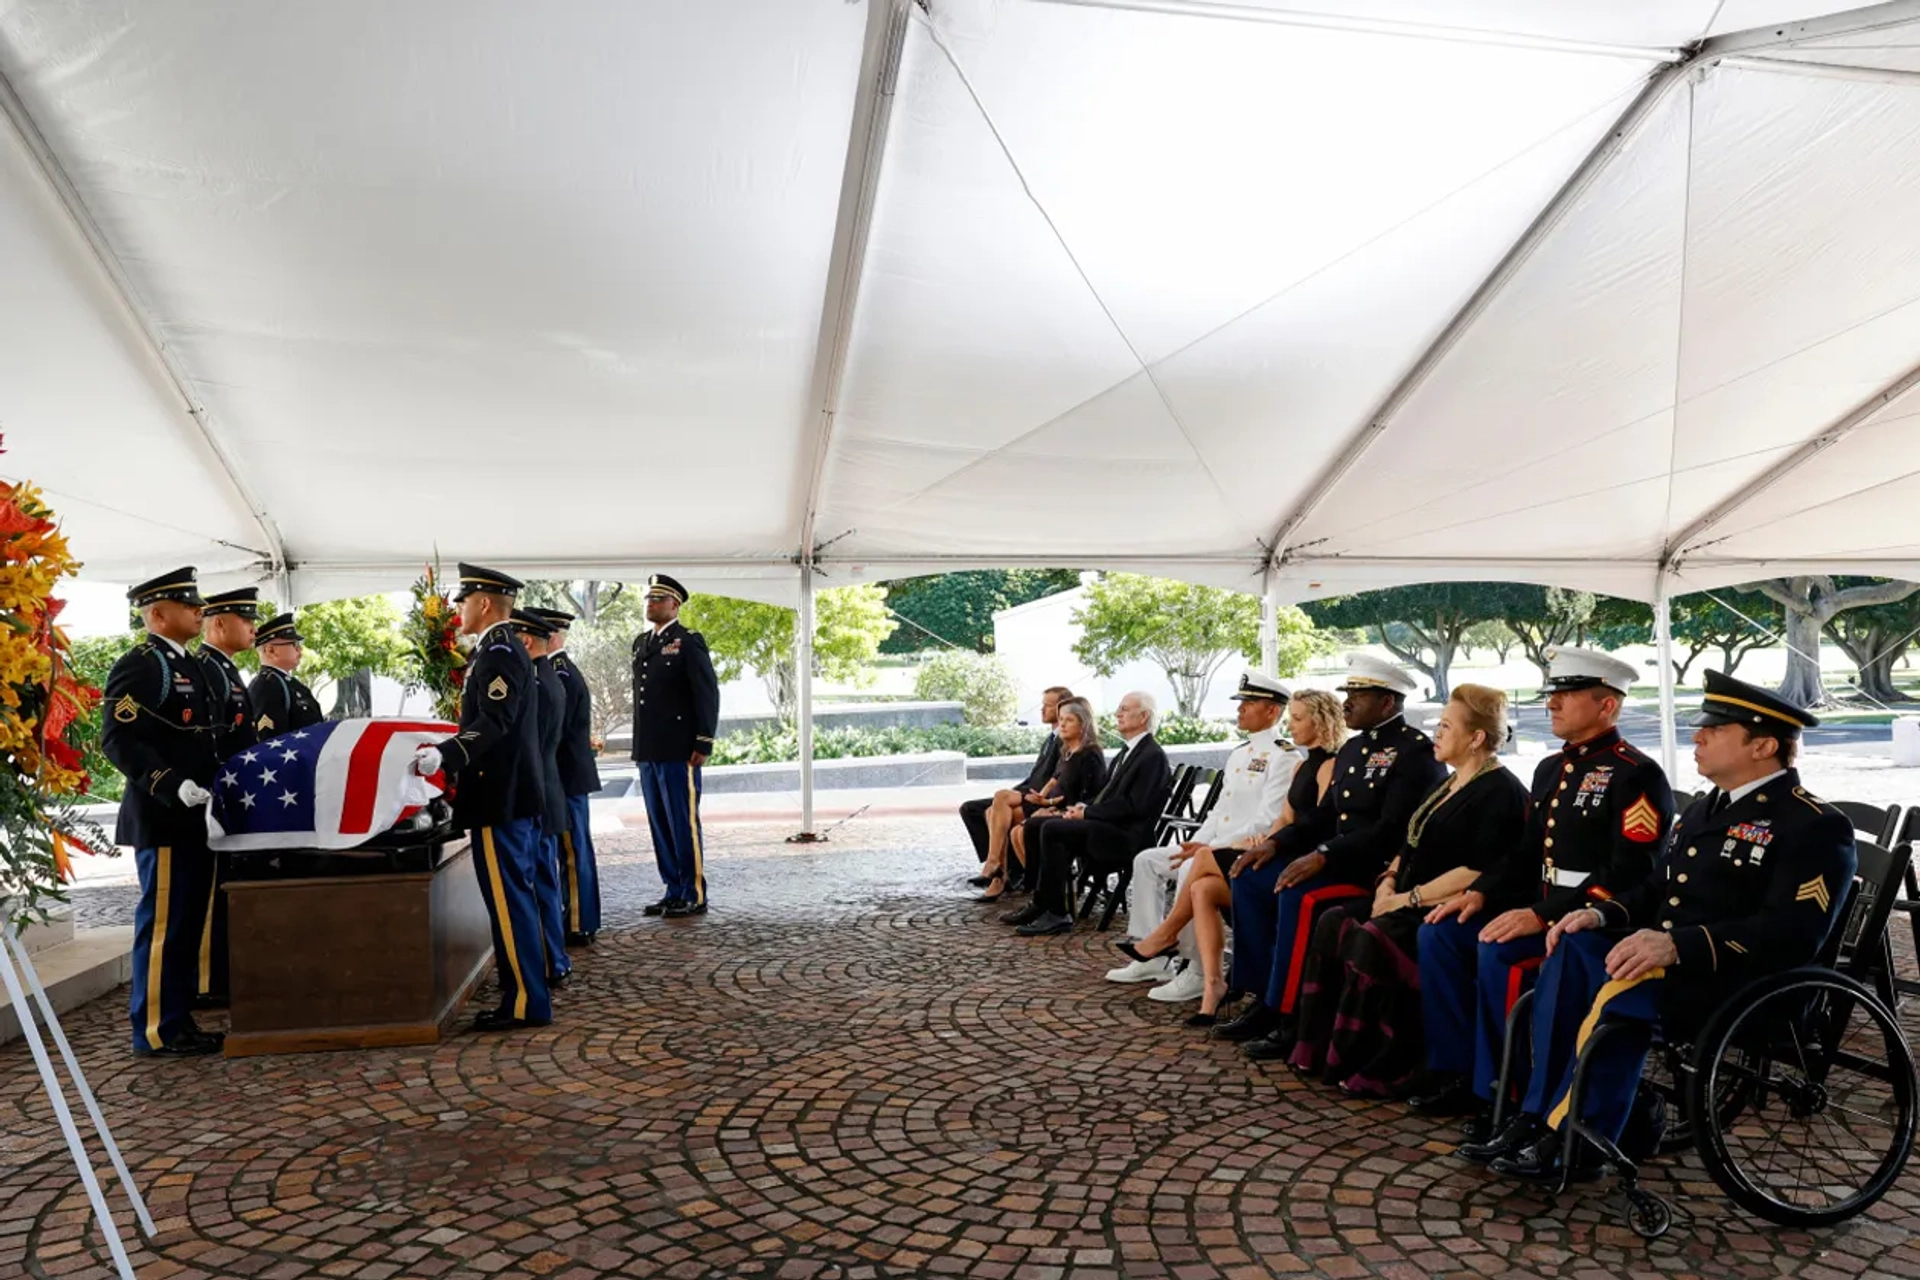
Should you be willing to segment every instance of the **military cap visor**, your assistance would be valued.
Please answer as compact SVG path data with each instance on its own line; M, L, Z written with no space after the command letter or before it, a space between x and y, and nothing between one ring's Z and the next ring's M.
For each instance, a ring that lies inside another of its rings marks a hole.
M1818 718L1767 690L1734 679L1719 672L1708 671L1702 703L1692 722L1695 728L1738 723L1753 731L1788 737L1796 736L1804 728L1817 727Z
M297 631L293 614L283 613L258 626L255 635L254 647L258 649L274 643L303 643L303 638Z
M553 629L548 623L530 611L515 609L510 616L510 625L520 633L543 639L551 635Z
M1230 696L1230 700L1241 701L1256 701L1287 702L1291 696L1291 690L1281 682L1270 677L1244 674L1235 692Z
M664 574L655 574L650 577L647 584L646 593L647 598L671 598L682 604L686 603L690 596L686 588L674 578Z
M460 563L458 567L460 578L460 586L453 598L456 603L475 593L486 593L499 595L512 599L523 588L524 583L510 575L483 566Z
M229 614L243 617L249 620L256 620L258 588L245 588L206 597L203 608L204 616L210 618Z
M572 622L576 620L576 615L565 611L542 608L531 608L524 611L529 615L539 620L552 630L561 631L568 629Z
M205 603L199 592L195 567L187 566L157 577L128 589L127 597L136 610L161 601L172 601L195 607L204 607Z

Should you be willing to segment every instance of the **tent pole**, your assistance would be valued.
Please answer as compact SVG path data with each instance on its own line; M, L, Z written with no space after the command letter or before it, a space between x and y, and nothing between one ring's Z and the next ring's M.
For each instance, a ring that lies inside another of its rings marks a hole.
M1277 676L1278 655L1277 612L1278 606L1276 573L1271 566L1264 573L1260 630L1262 672L1271 676Z
M813 737L813 635L815 622L814 605L813 566L810 558L803 558L801 565L800 592L795 651L795 677L798 701L798 738L802 815L801 830L793 839L798 842L811 842L819 838L815 832Z
M1671 786L1675 781L1677 765L1678 743L1676 724L1676 693L1668 573L1663 569L1660 574L1654 606L1654 629L1659 679L1659 705L1662 765Z

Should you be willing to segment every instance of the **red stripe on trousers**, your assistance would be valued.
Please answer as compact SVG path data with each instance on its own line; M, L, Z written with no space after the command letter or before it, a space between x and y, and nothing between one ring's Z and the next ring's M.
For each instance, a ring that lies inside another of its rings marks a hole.
M379 763L393 735L404 732L444 732L449 728L445 722L434 721L380 720L367 725L351 752L339 828L343 834L369 834L380 781Z
M1505 1005L1505 1013L1510 1018L1514 1007L1522 993L1523 975L1540 967L1543 957L1536 956L1526 958L1509 967Z
M1300 916L1297 922L1289 973L1284 989L1280 1012L1290 1014L1294 1011L1303 977L1304 959L1309 946L1312 932L1312 917L1317 906L1323 902L1338 901L1363 896L1369 891L1358 886L1348 885L1333 885L1311 891L1303 895Z

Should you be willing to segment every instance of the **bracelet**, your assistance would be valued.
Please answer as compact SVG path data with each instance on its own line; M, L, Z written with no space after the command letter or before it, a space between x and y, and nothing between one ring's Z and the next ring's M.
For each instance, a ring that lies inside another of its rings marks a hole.
M1420 891L1420 887L1416 885L1410 891L1408 895L1408 900L1409 906L1417 908L1423 905Z

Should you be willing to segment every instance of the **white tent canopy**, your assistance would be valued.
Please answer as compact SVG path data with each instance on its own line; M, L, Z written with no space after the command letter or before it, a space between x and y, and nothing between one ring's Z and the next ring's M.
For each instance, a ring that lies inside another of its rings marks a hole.
M663 568L718 591L792 600L804 566L830 583L982 565L1122 566L1296 598L1408 581L1516 577L1644 597L1804 568L1920 576L1920 396L1920 1L1842 12L1795 0L1308 0L1219 4L1188 0L579 0L258 5L231 0L0 4L0 469L47 486L92 577L125 581L194 561L218 581L278 577L286 600L403 586L433 550L544 575L628 577Z

